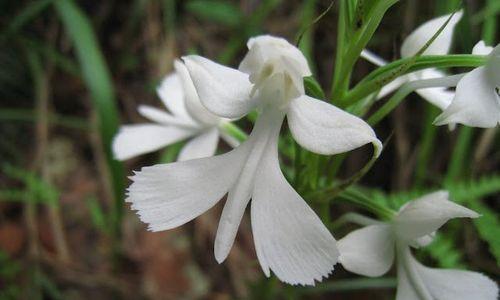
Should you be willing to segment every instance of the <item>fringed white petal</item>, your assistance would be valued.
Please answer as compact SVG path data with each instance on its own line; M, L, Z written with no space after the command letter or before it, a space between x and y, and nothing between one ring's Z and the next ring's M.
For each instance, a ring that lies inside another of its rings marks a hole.
M380 225L371 225L354 231L338 241L338 247L340 254L339 261L347 271L366 276L375 277L385 274L392 266L394 259L395 243L394 234L390 225L386 224Z
M332 105L308 96L302 96L293 100L289 106L288 117L288 122L292 135L301 146L313 152L328 155L336 154L346 152L370 143L374 145L377 157L382 149L382 144L377 138L373 130L365 121L338 108Z
M244 155L236 150L226 154L213 157L153 166L143 168L132 177L133 182L128 190L128 197L126 201L132 203L131 209L136 210L142 221L148 224L149 231L158 231L171 229L184 224L206 211L222 198L233 184L244 160Z
M272 147L265 154L256 176L255 187L251 204L251 215L252 227L257 255L261 266L265 274L269 277L271 269L281 281L291 284L314 285L316 281L320 281L331 273L339 255L335 240L328 230L314 212L288 183L281 172L279 166L276 141L274 141Z
M235 237L246 207L253 193L256 174L258 169L263 167L263 156L267 156L270 151L270 143L275 143L279 137L279 133L284 116L282 113L266 110L257 120L255 126L247 141L240 146L237 150L248 153L244 164L235 183L230 190L222 213L217 231L214 249L216 259L220 264L227 257L234 242Z
M167 126L152 124L137 124L133 125L127 125L120 127L119 132L114 136L112 147L115 158L119 160L125 160L138 155L151 152L184 139L195 134L197 132L192 129L172 126Z
M230 118L238 118L249 112L255 105L255 101L250 98L252 86L248 78L248 75L235 69L230 68L216 63L200 56L190 55L183 58L201 102L209 111L221 117Z
M219 139L219 134L217 128L211 128L202 133L188 141L181 150L178 157L178 161L182 161L200 158L213 156L216 150Z

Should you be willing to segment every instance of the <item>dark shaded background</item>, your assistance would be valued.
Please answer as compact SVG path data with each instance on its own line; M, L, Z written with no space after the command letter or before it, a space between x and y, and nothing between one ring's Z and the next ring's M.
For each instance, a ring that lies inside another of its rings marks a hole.
M150 234L126 206L123 217L117 212L113 186L108 174L116 172L106 161L107 138L115 129L103 130L98 124L111 124L116 116L125 124L143 121L136 111L138 104L160 105L154 89L162 77L172 71L172 60L187 53L196 53L235 66L245 53L245 42L249 36L265 33L281 36L293 41L315 16L328 7L331 1L266 1L248 0L223 2L155 0L115 1L75 1L77 5L88 18L97 38L96 47L102 51L105 65L93 65L81 60L74 39L56 6L50 1L0 1L1 46L0 51L0 217L0 299L224 299L241 298L270 299L280 298L315 299L394 299L394 270L383 279L369 280L348 274L339 265L326 284L313 288L295 288L281 284L275 278L265 279L256 260L248 217L241 224L236 243L225 263L218 265L213 256L213 242L222 204L179 229ZM383 141L394 131L393 136L381 158L363 180L363 184L388 192L420 188L439 189L444 179L456 183L498 173L500 160L497 130L431 128L429 124L438 111L413 94L388 118L374 129ZM488 244L470 221L452 222L438 246L443 248L419 255L429 265L464 267L498 278L500 271ZM453 11L458 1L406 0L392 7L370 44L370 49L388 59L397 58L402 39L419 24L435 16ZM337 4L333 9L307 31L304 49L312 54L315 76L327 91L331 81L336 41ZM468 15L458 28L454 49L456 53L468 53L482 35L484 1L464 1ZM124 173L160 161L171 161L180 146L176 145L161 154L150 154L125 162ZM369 156L368 148L350 154L340 173L345 178L363 166ZM107 69L112 80L109 88L89 85L89 75L100 78ZM374 67L360 60L353 75L353 82L357 82ZM353 209L350 205L335 203L330 211L334 219ZM498 194L484 198L481 205L494 212L498 210ZM95 98L112 100L118 109L119 116L114 115L113 106L99 106ZM353 228L344 227L334 232L337 239ZM248 132L252 126L248 120L237 123ZM461 161L458 170L450 170L450 162ZM500 180L492 182L493 188L500 188ZM493 224L498 224L498 214L493 214ZM423 149L423 139L431 139Z

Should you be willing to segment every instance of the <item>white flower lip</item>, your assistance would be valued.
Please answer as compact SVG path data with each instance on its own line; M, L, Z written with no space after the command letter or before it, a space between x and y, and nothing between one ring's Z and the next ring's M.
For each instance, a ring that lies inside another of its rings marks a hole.
M303 147L322 154L335 154L349 151L369 143L375 145L375 155L379 155L382 145L369 125L359 118L322 101L305 95L302 77L311 75L305 58L298 49L283 39L267 36L259 36L248 41L249 50L238 70L221 65L200 56L193 55L182 57L201 104L211 113L224 118L239 118L258 107L260 114L248 139L238 147L228 153L212 157L144 168L132 177L133 182L128 191L128 201L151 230L156 231L170 229L181 225L195 218L217 203L224 195L228 195L220 220L214 246L214 254L218 262L223 262L228 255L233 244L246 207L251 199L251 220L257 257L264 273L269 277L271 270L282 281L292 284L312 285L331 273L338 257L336 241L320 219L286 180L280 169L277 144L282 123L286 116L294 137Z
M449 194L445 191L439 191L424 196L403 206L392 222L370 225L354 231L338 241L338 245L340 253L339 261L348 271L365 276L380 276L386 273L391 267L396 257L397 265L398 284L396 300L418 300L425 299L464 300L468 299L491 300L497 299L498 293L498 288L495 282L480 273L457 270L442 270L425 267L415 260L411 253L411 246L418 244L423 247L427 244L426 238L450 219L455 218L475 218L480 215L447 199Z

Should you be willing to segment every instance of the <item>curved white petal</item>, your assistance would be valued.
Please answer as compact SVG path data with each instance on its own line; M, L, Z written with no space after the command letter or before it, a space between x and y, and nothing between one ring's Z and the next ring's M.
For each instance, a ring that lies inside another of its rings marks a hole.
M386 96L396 90L411 79L409 77L408 75L402 75L402 76L395 78L395 79L384 86L382 88L377 96L377 99L380 99Z
M202 105L200 101L194 85L192 81L188 71L186 67L180 60L175 60L174 65L176 71L180 78L184 93L185 106L190 116L199 122L205 124L209 125L213 125L217 124L220 120L220 118L210 112Z
M288 122L292 135L301 146L315 153L331 155L346 152L352 150L368 143L373 143L375 149L376 155L379 155L382 148L382 144L377 138L372 128L365 122L361 119L325 102L304 95L293 100L289 106L288 117Z
M440 125L452 123L460 123L468 126L485 128L494 127L500 122L500 98L495 89L496 86L491 82L491 78L484 67L479 67L470 72L463 77L458 84L456 90L455 97L452 102L444 112L435 119L435 124Z
M437 87L435 88L430 88L420 89L416 91L420 96L432 104L436 106L442 110L445 110L451 103L455 95L454 92L442 87ZM426 79L440 78L448 76L443 72L436 69L425 69L414 74L410 74L422 80Z
M249 112L255 105L255 101L250 96L252 87L247 74L234 69L223 66L200 56L192 55L183 57L184 61L202 104L211 112L221 117L230 118L238 118Z
M178 161L182 161L200 158L213 156L217 148L219 138L219 134L217 128L212 128L204 132L188 141L181 150L178 157Z
M234 150L223 155L148 167L143 168L132 177L133 182L128 189L128 197L126 201L132 203L131 209L136 210L142 221L148 224L151 231L157 231L169 229L182 225L203 213L210 208L224 196L232 185L244 161L245 153Z
M227 257L234 242L235 237L246 207L252 195L256 173L258 168L262 168L263 158L269 151L269 144L272 143L271 139L278 140L279 133L284 116L282 113L275 113L272 111L265 111L258 119L250 136L246 142L241 145L238 149L247 149L248 155L241 171L238 175L235 183L230 190L222 213L217 231L214 249L216 259L220 264Z
M453 202L448 200L448 192L444 191L439 191L427 195L407 203L400 211L393 221L398 238L407 241L411 243L413 240L432 233L438 229L450 219L457 218L476 218L480 216L477 213Z
M418 262L414 259L408 246L398 241L396 244L397 254L397 276L398 282L396 300L434 300L429 290L418 271Z
M385 274L391 267L393 263L395 246L394 235L391 226L387 224L381 225L371 225L354 231L338 241L338 247L340 254L339 261L345 269L351 272L365 276L376 277Z
M271 269L281 281L291 284L314 285L315 281L320 281L331 273L338 257L338 252L335 240L328 230L314 212L288 183L281 172L279 166L277 150L277 140L273 140L271 145L264 155L261 165L257 172L251 207L251 219L256 251L261 266L265 274L269 277Z
M171 113L175 115L185 117L189 117L185 107L184 100L184 93L180 78L177 73L171 73L165 77L157 89L157 93L161 100Z
M473 47L472 54L477 55L488 55L493 51L493 47L489 46L486 45L484 41L481 40Z
M168 112L164 111L148 105L139 105L138 110L139 114L148 119L152 121L160 124L169 125L182 126L192 128L197 128L200 126L191 119L169 114Z
M447 20L451 14L433 19L421 25L408 36L404 41L401 48L401 56L404 58L413 56L426 44ZM426 50L423 55L446 55L450 50L452 42L453 34L455 27L462 17L464 12L460 11L455 14L441 33Z
M154 151L166 146L174 143L193 135L196 132L191 129L171 126L165 126L153 124L137 124L135 125L128 125L120 127L119 132L114 136L112 147L115 158L119 160L125 160L138 155Z
M435 269L426 267L417 262L416 263L417 269L424 283L427 287L434 299L445 300L467 300L471 299L478 300L496 300L498 296L498 285L492 280L480 273L468 271L445 269Z
M383 66L387 64L387 61L367 49L363 49L361 53L361 57L374 64L377 66Z

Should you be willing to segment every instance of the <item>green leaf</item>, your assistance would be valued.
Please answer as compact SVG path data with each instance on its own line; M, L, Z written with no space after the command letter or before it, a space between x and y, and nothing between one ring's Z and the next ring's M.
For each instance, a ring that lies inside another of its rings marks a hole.
M195 15L208 21L214 22L225 25L231 27L235 27L239 25L242 21L244 17L236 5L228 1L202 0L192 0L187 3L186 8L189 12Z
M104 58L101 51L90 21L84 13L76 4L73 0L54 0L54 5L75 48L77 57L80 64L83 77L89 91L95 108L97 112L100 136L104 147L108 166L110 170L114 193L113 222L115 233L119 236L121 220L123 212L124 173L122 164L114 159L111 149L111 143L118 127L118 114L116 106L114 90L111 76Z

